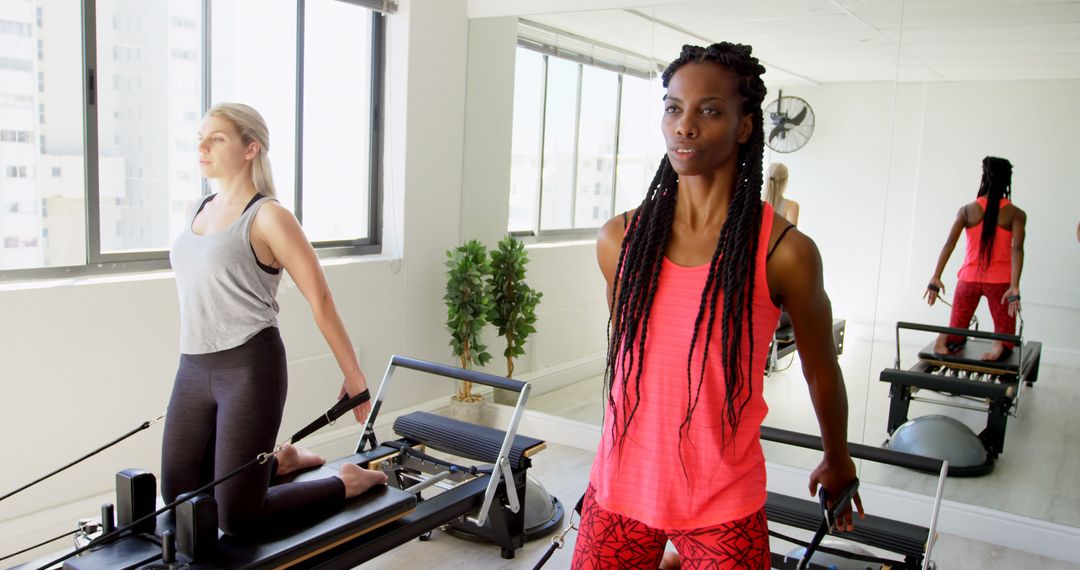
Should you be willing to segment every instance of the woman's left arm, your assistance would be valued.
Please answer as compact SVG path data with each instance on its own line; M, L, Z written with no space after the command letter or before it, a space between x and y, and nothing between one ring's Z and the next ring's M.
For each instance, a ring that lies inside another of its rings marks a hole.
M827 490L830 496L837 496L856 476L855 467L847 448L847 430L848 410L845 386L833 344L831 303L824 290L820 255L813 241L797 230L792 230L778 246L768 262L768 281L773 298L783 304L790 316L804 374L818 421L823 443L824 458L810 476L810 493L815 495L819 484ZM837 521L837 529L853 529L852 511L848 507ZM863 512L860 496L855 495L855 503L859 512Z
M338 312L317 256L296 218L286 209L275 202L270 202L261 207L253 222L253 239L260 239L268 246L275 261L287 271L311 306L315 321L335 357L344 377L342 392L354 396L367 388L366 378L360 368L349 337ZM352 409L358 422L364 422L370 410L370 402Z

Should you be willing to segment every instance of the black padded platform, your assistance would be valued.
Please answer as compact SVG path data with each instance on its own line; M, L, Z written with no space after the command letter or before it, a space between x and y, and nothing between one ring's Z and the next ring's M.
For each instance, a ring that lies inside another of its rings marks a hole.
M416 507L416 495L388 486L379 486L360 496L350 500L342 507L327 517L315 521L293 520L271 534L263 534L255 538L240 538L222 535L219 541L217 552L203 560L184 566L193 570L206 569L255 569L287 567L301 562L339 544L357 538L407 514ZM160 547L152 537L140 537L121 540L67 561L64 567L70 569L121 570L137 567L160 560ZM337 470L325 466L298 476L297 481L333 475ZM160 515L155 534L159 535L166 530L175 531L174 521L168 515Z
M865 519L856 518L854 532L834 532L833 536L850 540L862 544L887 550L904 556L921 560L924 554L929 532L927 528L866 514ZM770 522L810 530L816 529L821 522L822 512L819 502L800 499L785 495L769 492L766 505L767 518Z
M924 361L958 365L968 368L984 368L992 374L997 371L1001 374L1017 374L1020 370L1020 351L1012 350L1006 355L996 361L984 361L983 355L993 347L994 341L979 339L970 339L963 343L956 352L945 354L937 354L934 350L934 342L929 343L919 351L919 358ZM1028 356L1031 352L1030 347L1023 347Z
M501 430L473 424L426 412L413 412L399 417L394 421L393 428L396 433L411 440L423 443L435 449L463 457L488 463L495 463L506 433ZM545 441L518 434L515 437L508 455L511 468L516 470L528 467L529 455L543 448Z

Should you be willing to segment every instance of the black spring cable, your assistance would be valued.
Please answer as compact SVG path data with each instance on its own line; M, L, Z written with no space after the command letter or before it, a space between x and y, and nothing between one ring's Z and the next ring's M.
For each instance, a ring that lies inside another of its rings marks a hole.
M6 560L50 543L72 535L78 532L79 528L75 530L70 531L49 539L14 553L0 557L0 561Z
M31 482L0 497L0 502L37 484L103 451L148 428L165 417L164 414L153 420L149 420L144 422L137 427L109 443L104 445L77 459Z

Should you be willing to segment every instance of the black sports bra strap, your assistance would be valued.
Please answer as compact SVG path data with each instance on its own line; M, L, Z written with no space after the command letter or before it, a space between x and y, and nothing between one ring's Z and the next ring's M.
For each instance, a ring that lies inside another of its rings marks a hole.
M252 198L246 206L244 207L243 212L245 212L260 199L265 196L257 192Z
M767 254L766 261L767 261L775 251L777 247L789 231L795 228L795 225L790 225L784 229L770 249Z

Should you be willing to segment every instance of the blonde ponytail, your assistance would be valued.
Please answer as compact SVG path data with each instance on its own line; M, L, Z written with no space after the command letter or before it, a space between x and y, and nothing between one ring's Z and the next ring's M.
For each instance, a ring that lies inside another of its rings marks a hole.
M788 179L788 168L783 163L771 163L768 168L766 183L766 192L765 199L774 209L779 208L783 200L783 196Z

